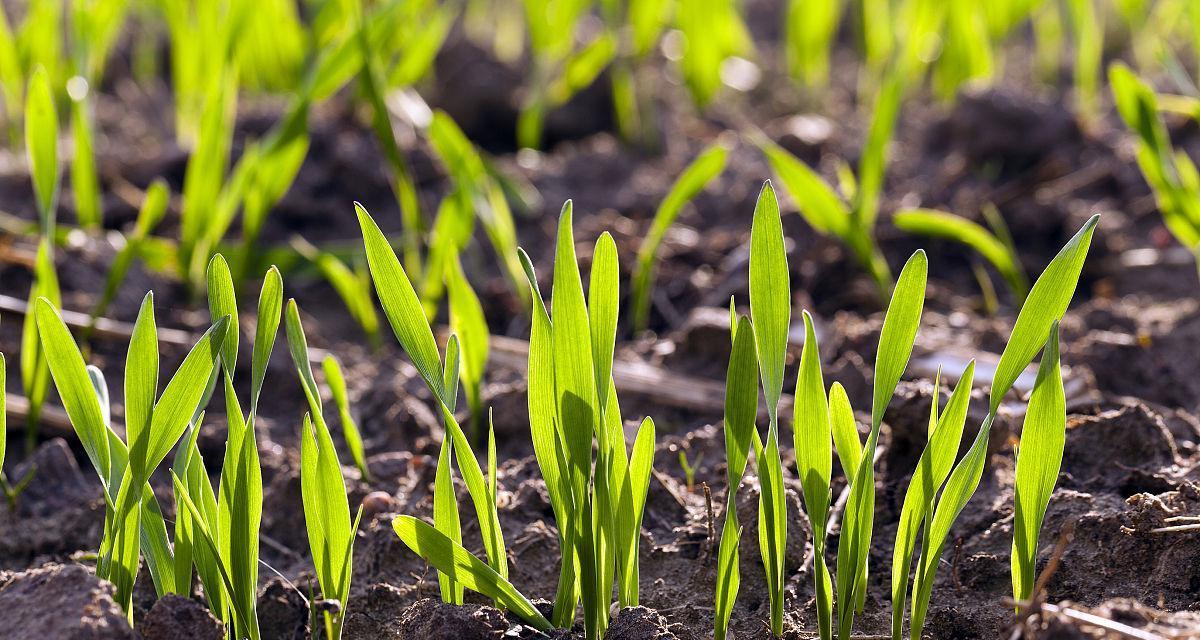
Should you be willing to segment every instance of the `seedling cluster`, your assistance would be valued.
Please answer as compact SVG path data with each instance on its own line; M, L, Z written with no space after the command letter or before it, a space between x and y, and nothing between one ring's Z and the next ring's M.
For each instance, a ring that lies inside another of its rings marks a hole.
M1091 216L1032 282L1000 208L980 202L977 221L916 202L887 202L889 153L907 99L924 90L944 101L1001 77L1005 45L1025 36L1034 40L1031 68L1042 77L1069 71L1082 128L1101 123L1101 68L1107 35L1129 36L1134 65L1116 62L1107 71L1112 97L1167 229L1200 261L1200 172L1168 134L1168 118L1200 118L1200 99L1153 90L1150 69L1165 59L1179 87L1187 71L1176 57L1200 53L1200 3L1190 0L1128 1L787 0L779 4L780 65L769 64L737 0L208 1L32 0L16 22L0 7L0 94L9 145L22 151L31 181L28 221L3 213L4 230L35 239L16 376L27 402L26 448L35 450L46 407L57 398L100 485L105 511L94 567L131 623L138 577L144 567L157 595L201 596L231 639L265 640L258 610L264 501L259 408L280 323L305 406L277 419L296 433L300 497L313 585L292 585L308 603L314 637L339 640L351 613L356 542L374 514L353 503L347 477L376 480L353 400L359 374L348 355L310 349L299 303L284 296L283 275L313 273L329 285L378 357L386 357L384 321L423 382L438 425L429 512L388 513L391 528L406 548L434 569L441 601L459 606L477 595L539 632L580 626L588 640L603 639L616 611L640 604L644 517L654 478L679 472L691 494L705 469L723 469L712 603L712 637L729 638L743 581L740 541L751 538L759 548L771 637L785 634L787 581L799 571L811 572L816 635L851 640L867 605L871 571L890 574L891 638L922 638L951 530L981 483L997 416L1021 374L1038 360L1016 447L1010 568L1013 602L1036 599L1039 539L1064 457L1066 414L1059 327L1076 289L1099 217ZM729 302L730 355L724 385L724 457L678 454L655 468L659 432L651 416L623 416L616 372L619 337L651 338L664 326L655 279L676 223L705 206L705 191L727 187L740 153L775 177L761 186L749 223L747 276ZM882 248L891 231L968 247L988 311L1000 308L991 277L998 274L1018 315L986 388L986 417L967 428L977 365L937 373L923 449L905 487L889 568L870 567L877 506L876 468L886 412L909 368L925 308L929 259L918 249L895 274ZM631 267L623 271L616 238L606 231L580 251L571 199L561 206L547 279L519 243L518 221L540 208L539 195L521 169L554 141L551 119L602 82L616 134L638 154L675 146L693 153L651 213ZM553 517L558 576L554 593L525 592L510 573L496 435L485 391L497 344L488 319L499 312L529 339L524 374L529 444ZM262 238L317 143L310 123L333 100L363 122L379 152L399 233L390 236L361 203L352 206L363 244L292 235L272 248ZM855 408L841 383L827 384L814 313L797 308L783 211L796 210L807 232L831 238L872 284L883 316L871 377L871 406ZM186 153L173 184L166 175L134 187L102 174L96 95L127 20L165 39L170 71L163 73L154 36L129 44L129 72L141 82L169 77L174 145ZM856 161L805 160L754 124L723 110L722 95L753 94L765 68L780 67L779 88L817 100L836 92L832 55L844 30L853 42L854 98L866 123ZM450 115L420 98L457 26L498 61L528 69L512 96L516 168L495 160ZM118 403L92 350L129 275L140 267L175 281L189 302L208 304L207 326L163 385L154 292L146 293L128 334ZM116 248L85 321L65 308L55 258L74 236L96 239L112 223L111 190L138 211ZM686 94L687 109L734 129L695 145L663 136L665 77ZM279 118L254 137L236 127L246 97L263 91L285 95ZM8 417L0 411L0 483L10 514L39 471L5 477ZM201 434L214 428L210 412L225 416L221 460L203 460ZM813 562L800 570L786 563L788 540L805 534ZM445 179L441 199L432 202L414 146ZM754 494L755 525L743 526L737 500ZM482 262L499 276L487 291L471 280ZM238 310L252 282L261 282L253 314ZM0 406L7 400L7 360L0 353ZM798 493L804 518L789 517L789 492ZM250 327L249 385L240 342ZM792 373L796 380L789 410L783 388ZM794 335L804 337L798 358L788 349ZM943 405L943 378L954 386Z

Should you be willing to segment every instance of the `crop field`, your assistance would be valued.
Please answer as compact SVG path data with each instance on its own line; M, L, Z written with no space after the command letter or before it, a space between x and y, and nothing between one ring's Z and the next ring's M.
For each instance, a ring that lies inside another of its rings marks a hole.
M726 640L811 639L1200 640L1200 0L0 0L0 640Z

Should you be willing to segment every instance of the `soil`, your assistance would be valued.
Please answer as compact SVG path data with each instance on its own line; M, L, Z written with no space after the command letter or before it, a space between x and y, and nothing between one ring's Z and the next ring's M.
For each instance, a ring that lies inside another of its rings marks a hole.
M1006 408L992 435L991 456L978 491L951 531L926 625L930 638L1119 638L1078 618L1085 612L1169 637L1200 637L1200 541L1195 532L1158 532L1173 516L1200 516L1200 286L1191 259L1178 260L1115 116L1080 125L1066 90L1031 83L1018 50L993 88L966 91L951 105L920 95L903 108L883 196L878 241L893 267L919 246L930 252L930 286L914 362L884 417L868 598L855 632L882 635L889 631L891 549L905 489L921 449L930 403L950 390L932 388L936 364L1001 353L1016 310L1003 292L996 316L986 314L965 248L905 235L890 224L889 214L900 206L943 207L978 220L981 205L994 201L1007 220L1027 270L1035 275L1090 214L1104 213L1073 305L1062 324L1070 414L1062 472L1043 527L1039 571L1064 544L1043 595L1058 607L1018 620L1010 607L1009 555L1012 533L1013 443L1021 427L1020 401ZM699 150L724 134L733 146L728 169L685 210L663 245L648 333L620 336L617 358L710 383L723 383L728 348L728 299L746 305L750 213L768 167L752 144L724 131L757 127L832 178L836 159L856 162L865 127L847 48L835 56L834 86L821 101L787 87L773 64L764 63L764 81L750 93L729 95L704 115L695 112L673 70L653 64L661 134L658 153L641 152L617 141L604 79L551 116L545 153L514 153L513 116L521 74L455 31L423 93L432 106L446 109L501 168L535 186L541 198L517 213L518 233L548 291L557 211L566 197L574 199L579 254L586 270L593 237L608 230L618 242L625 284L637 249L670 182ZM285 272L286 294L298 301L311 346L335 352L342 361L373 476L369 484L345 466L352 507L371 495L354 551L354 578L344 636L350 640L538 637L537 633L475 596L458 608L439 603L435 572L397 539L389 522L398 513L430 516L435 455L443 433L416 370L389 337L374 350L328 286L309 268ZM73 434L47 422L35 451L22 452L23 424L11 419L7 478L37 473L12 512L0 507L0 625L11 638L134 638L210 638L213 622L196 599L139 597L132 629L85 557L98 546L105 510L98 483ZM616 612L607 637L642 640L711 638L716 532L726 490L720 404L665 403L654 389L617 386L629 426L653 415L660 435L641 538L641 606ZM300 500L298 434L305 403L283 341L278 340L257 421L265 495L259 612L264 639L308 638L308 596L314 584ZM311 149L296 183L263 227L264 247L284 247L295 233L317 244L352 248L361 241L350 202L362 201L390 234L400 227L382 155L349 91L314 111ZM817 318L827 382L840 381L860 413L867 410L882 303L844 248L808 227L783 194L794 300ZM529 440L523 372L493 359L485 392L500 446L499 505L514 585L532 598L552 598L558 574L557 533ZM179 193L187 154L173 145L166 85L139 87L118 75L98 95L99 148L108 229L130 229L135 211L119 194L126 182L142 189L161 174ZM809 539L790 447L784 449L788 517L786 638L812 637L815 627ZM767 638L768 603L756 539L757 483L750 473L736 495L742 524L741 588L732 617L733 638ZM171 275L136 265L107 315L128 323L146 289L155 290L159 327L201 332L208 315ZM90 311L116 250L109 235L82 235L57 254L65 309ZM463 259L495 335L528 338L528 324L481 233ZM34 242L6 233L0 240L0 294L27 297ZM404 143L427 213L448 190L447 178L419 137ZM28 176L12 154L0 164L0 210L34 220ZM90 343L90 361L104 371L119 406L126 343L98 334ZM235 154L279 116L278 100L248 97L241 111ZM776 59L769 0L747 3L764 62ZM218 394L199 442L210 465L221 459L225 428ZM18 362L21 318L10 313L0 328L0 349ZM1194 151L1200 142L1197 126L1172 121L1175 144ZM181 346L163 345L164 370L173 370L185 352ZM474 519L464 517L467 548L482 549ZM968 429L978 428L985 399L976 388ZM165 477L155 479L168 518L173 507ZM61 221L74 223L70 191L63 190ZM691 488L679 463L680 451L697 467ZM242 349L237 378L249 381L249 349ZM158 233L177 232L175 209ZM22 393L14 364L7 391ZM835 495L846 483L836 470ZM559 635L583 638L579 627Z

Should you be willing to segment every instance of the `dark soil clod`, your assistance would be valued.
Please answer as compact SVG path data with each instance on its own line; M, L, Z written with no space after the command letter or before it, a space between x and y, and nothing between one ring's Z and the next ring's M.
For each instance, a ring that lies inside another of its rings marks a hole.
M49 564L19 573L0 574L0 629L7 640L134 640L138 637L128 623L121 609L112 598L114 592L112 585L95 577L89 569L75 564Z
M224 625L215 618L203 604L189 598L168 594L157 601L137 628L144 640L220 640L225 637Z

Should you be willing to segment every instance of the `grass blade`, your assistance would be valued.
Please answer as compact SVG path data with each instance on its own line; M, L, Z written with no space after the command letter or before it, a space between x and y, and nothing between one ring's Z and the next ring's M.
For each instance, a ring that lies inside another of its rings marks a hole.
M830 426L839 462L846 478L853 479L856 475L859 462L862 457L862 445L857 425L849 399L843 386L838 382L834 382L830 389L829 396Z
M362 439L356 422L351 414L345 380L340 366L335 356L328 354L322 362L326 383L329 388L337 410L345 441L356 466L361 473L364 481L370 482L370 476L365 457Z
M489 355L489 331L481 303L466 277L457 255L450 260L446 274L451 332L459 337L462 360L461 378L470 413L471 431L477 442L481 433L483 382Z
M190 496L182 481L172 472L175 494L189 515L195 534L195 539L200 541L203 547L212 558L219 558L218 548L214 537L204 522L204 517ZM227 568L219 559L212 565L220 577L220 582L226 590L233 591L233 585ZM234 608L234 614L245 629L249 626L248 621L244 612Z
M155 229L166 213L170 194L166 180L156 179L147 190L136 219L134 233L125 238L126 242L114 258L107 275L102 293L91 313L91 321L85 337L89 337L96 319L105 315L120 286L125 279L132 264L147 236Z
M229 317L218 319L198 340L168 383L155 405L148 435L143 442L144 459L138 459L133 452L139 451L139 441L130 442L130 464L139 474L152 472L171 450L184 432L201 402L207 381L220 358L219 351L229 324Z
M1017 302L1022 303L1028 291L1028 281L1017 257L1002 240L977 223L946 212L926 209L914 209L897 212L893 218L893 223L900 229L913 234L949 239L966 245L981 255L1001 274Z
M236 302L236 294L231 271L222 254L215 254L209 262L206 273L210 316L215 320L228 316L235 325L235 330L228 333L220 346L222 367L231 378L235 373L240 340L240 332L236 326L239 317Z
M276 338L282 314L283 298L283 282L278 269L272 265L265 274L258 302L255 336L252 353L252 379L250 408L251 414L257 414L257 405Z
M69 81L67 85L71 110L71 133L74 148L71 165L71 176L70 180L74 198L74 207L80 227L97 230L101 227L103 213L94 147L94 138L91 108L87 93L86 83L83 84L83 91L78 95L72 92L73 86Z
M784 555L786 544L786 508L780 456L776 431L771 430L766 444L756 452L760 482L758 533L760 550L764 564L770 601L770 628L774 637L782 636L784 588Z
M729 149L721 142L710 146L694 159L677 179L657 209L649 232L639 247L636 270L633 276L632 313L634 330L645 330L649 318L650 302L658 251L666 234L686 205L723 171L729 154Z
M26 422L27 435L26 440L27 450L31 452L36 444L40 421L41 410L48 394L49 380L44 346L39 342L39 331L32 314L26 314L23 322L19 362L22 386L29 400L30 409ZM34 268L34 279L30 293L29 302L31 307L41 298L46 298L55 306L60 305L60 291L53 258L53 247L50 236L43 236L39 243Z
M60 176L57 148L58 140L58 117L50 78L45 69L38 65L30 76L25 105L25 138L26 150L43 237L54 237L57 194Z
M639 428L630 457L627 472L622 475L624 480L617 512L623 520L618 540L619 582L620 587L619 600L622 607L638 606L639 602L639 582L640 578L638 556L642 520L652 468L655 445L655 424L648 416ZM624 456L623 450L618 454Z
M734 603L740 587L740 571L739 544L742 532L742 528L737 519L736 510L727 505L727 512L722 531L718 554L716 593L714 608L714 640L725 640Z
M617 326L619 298L619 265L616 245L611 235L605 231L597 240L594 248L587 302L590 330L590 343L597 399L604 404L608 401ZM603 449L607 448L605 442L605 429L598 429L597 435ZM606 408L603 404L601 410L602 415ZM621 456L626 455L622 449Z
M1008 342L997 365L990 396L989 411L994 414L1001 401L1021 373L1046 342L1053 324L1063 316L1072 298L1099 218L1098 214L1091 217L1065 245L1037 279L1019 313Z
M125 397L126 439L131 444L140 442L148 437L152 422L152 417L158 386L159 354L153 304L153 292L146 295L140 308L130 341L125 368Z
M746 468L759 405L758 364L755 347L755 334L749 318L744 316L738 319L727 375L724 415L724 429L726 453L727 483L731 496L736 490Z
M898 280L884 320L875 365L875 378L872 409L872 429L876 430L882 420L884 412L906 367L914 344L922 314L928 267L927 258L923 250L918 250L908 260Z
M107 422L94 389L81 353L54 305L47 298L39 298L36 303L35 315L38 330L50 372L72 426L99 476L106 481L110 476L109 442Z
M439 570L451 575L464 586L496 601L538 630L544 632L551 630L551 625L528 599L517 591L510 582L489 566L476 558L467 550L424 522L412 516L400 515L393 522L393 527L400 538L414 552Z
M838 637L845 640L850 636L856 610L861 611L865 599L868 570L868 558L874 521L875 499L875 486L873 462L883 415L910 357L922 314L927 274L927 260L923 251L918 251L910 257L900 275L884 318L876 360L871 429L851 482L851 492L847 503L837 562L837 597Z
M891 582L892 594L892 638L897 640L902 634L910 571L918 537L923 527L929 524L928 518L932 515L937 495L952 467L959 448L974 377L975 364L972 360L962 374L941 416L937 417L936 394L931 419L929 440L921 455L915 472L906 491L894 546Z
M592 518L588 496L592 469L593 437L601 426L590 342L591 330L574 245L571 201L564 203L560 217L556 246L552 305L555 328L553 332L553 367L562 440L569 466L569 487L575 507L571 513L571 529L579 545L580 587L588 636L594 637L601 632L603 615L598 606L601 595L597 593L599 569L592 539Z
M362 232L370 270L380 302L398 340L426 382L438 397L442 397L442 374L437 346L417 295L408 277L387 240L366 210L356 202L355 207Z
M749 289L751 313L756 342L761 377L772 428L776 425L779 400L782 394L783 376L791 311L790 284L782 226L777 198L771 184L768 180L763 186L758 197L753 217L750 256L750 278Z
M773 170L797 205L800 213L808 224L819 232L832 234L840 238L848 238L851 221L850 209L832 187L814 171L786 150L773 143L764 143L761 148Z
M349 577L346 552L354 542L347 496L340 465L328 429L318 413L306 415L303 426L301 448L301 478L302 500L310 548L323 599L336 601L340 607L324 612L325 632L331 640L339 639L349 593Z
M461 546L461 525L457 499L452 476L452 438L444 438L440 450L435 476L433 519L435 528L454 543ZM439 571L438 578L442 601L452 604L463 604L463 585L454 579L452 574Z
M1014 504L1014 536L1011 557L1014 599L1024 601L1031 597L1035 579L1035 566L1039 533L1051 495L1058 478L1065 442L1066 405L1060 366L1058 324L1054 323L1045 347L1033 391L1030 397L1017 453Z
M569 485L570 469L561 446L562 440L559 433L558 406L554 376L554 328L542 296L531 261L525 251L518 251L529 285L533 306L528 367L528 388L527 397L531 436L535 455L547 489L558 527L560 547L560 576L554 604L553 619L557 627L570 627L579 601L570 510L573 506L573 494Z
M793 429L797 471L802 484L805 509L812 528L814 556L814 584L820 637L827 640L832 637L832 585L825 559L825 533L830 501L830 484L832 472L832 435L828 403L821 368L819 350L811 316L806 310L803 315L805 329L805 338L795 392Z

